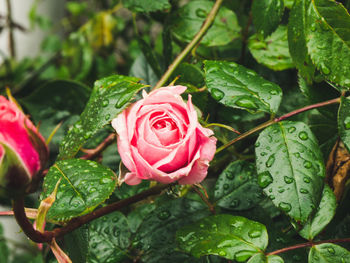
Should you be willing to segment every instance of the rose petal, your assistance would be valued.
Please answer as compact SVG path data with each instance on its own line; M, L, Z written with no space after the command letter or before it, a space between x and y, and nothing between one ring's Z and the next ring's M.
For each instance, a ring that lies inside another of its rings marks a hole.
M129 185L136 185L140 183L141 183L142 180L139 178L138 178L136 173L126 173L124 178L124 182Z

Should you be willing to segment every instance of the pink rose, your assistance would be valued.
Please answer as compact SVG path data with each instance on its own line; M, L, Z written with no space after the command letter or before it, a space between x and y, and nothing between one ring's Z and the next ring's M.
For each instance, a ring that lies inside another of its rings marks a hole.
M43 167L48 157L48 149L43 138L32 123L17 106L14 102L8 100L4 97L0 95L0 193L5 191L10 194L22 193L29 184Z
M212 136L213 134L212 130L204 128L198 123L197 114L191 101L190 94L186 105L180 95L187 89L183 86L170 86L161 88L150 93L143 92L143 99L133 104L125 110L116 118L112 121L112 125L118 134L118 150L124 165L131 171L122 176L124 182L130 185L135 185L140 183L142 179L151 180L155 180L162 183L170 183L178 180L180 184L192 184L201 182L206 176L209 163L213 158L216 150L216 138Z

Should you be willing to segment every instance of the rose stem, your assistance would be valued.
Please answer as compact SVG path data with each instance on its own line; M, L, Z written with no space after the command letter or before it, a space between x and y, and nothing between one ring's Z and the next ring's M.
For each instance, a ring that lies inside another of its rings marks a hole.
M307 106L293 111L286 114L280 117L273 119L261 124L250 130L237 137L231 141L225 144L216 150L216 154L223 150L230 146L236 142L247 137L252 134L269 126L276 123L303 112L313 109L318 108L332 104L335 104L340 103L340 98L337 98L330 100L310 105Z
M278 254L292 250L305 247L308 247L320 244L327 243L335 243L350 242L350 238L346 238L342 239L335 239L325 240L314 242L308 242L295 245L270 252L266 254L267 256L270 255L274 255Z
M215 208L213 204L211 204L207 197L201 192L198 186L194 185L193 184L192 188L199 196L204 202L208 207L211 213L214 215L216 214Z
M83 159L91 160L97 157L103 151L114 142L116 137L115 133L111 133L101 144L100 143L97 147L93 149L84 149L83 152L88 153L80 158Z
M10 0L6 0L7 8L7 13L8 11L7 18L7 22L9 30L9 44L10 54L12 58L15 58L16 56L15 43L13 30L14 28L14 24L12 20L12 9L11 2Z
M23 198L13 200L13 209L15 217L18 223L21 227L24 233L33 241L39 243L50 242L54 238L58 238L62 237L66 234L73 231L83 225L92 221L93 220L110 213L119 210L124 207L142 200L150 196L159 194L165 189L175 184L169 184L167 185L158 185L133 196L119 201L106 206L96 210L88 214L75 218L71 219L65 226L60 228L56 228L51 231L46 231L42 233L34 229L32 225L26 216L24 208L24 203Z
M214 5L203 24L200 30L195 36L192 40L185 48L175 59L171 65L168 68L161 78L157 83L152 90L155 89L162 87L167 81L176 68L188 54L200 41L212 24L221 5L223 1L224 0L216 0L215 4Z

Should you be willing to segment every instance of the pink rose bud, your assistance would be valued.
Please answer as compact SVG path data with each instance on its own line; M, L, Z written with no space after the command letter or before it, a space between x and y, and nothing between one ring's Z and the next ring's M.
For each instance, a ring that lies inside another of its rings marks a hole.
M5 194L11 196L22 194L29 189L30 183L37 180L37 176L39 172L45 164L48 158L48 149L43 138L32 123L17 106L13 101L9 101L4 97L0 95L0 194Z
M180 96L187 88L183 86L171 86L158 89L148 94L144 91L142 99L133 104L125 110L112 121L112 125L118 134L118 150L123 163L131 171L124 175L120 175L125 182L130 185L135 185L140 183L142 179L151 180L155 180L162 183L170 183L178 180L179 184L192 184L201 182L206 176L210 161L213 159L216 148L216 138L212 136L213 134L212 130L204 128L198 123L197 113L191 101L190 94L186 104Z

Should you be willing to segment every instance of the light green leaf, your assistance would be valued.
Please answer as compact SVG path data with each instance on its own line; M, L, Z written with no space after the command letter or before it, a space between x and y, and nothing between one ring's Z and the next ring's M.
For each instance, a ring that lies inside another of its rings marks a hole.
M264 38L269 35L275 31L282 17L284 9L284 4L283 0L259 0L257 1L253 1L252 8L252 16L254 25L256 28L258 33L262 34Z
M323 244L317 245L312 247L309 253L308 262L311 263L337 263L350 262L350 252L344 248L340 246L333 244L329 243L325 243Z
M181 41L186 42L190 42L198 32L207 16L212 8L214 3L212 1L204 0L194 0L182 7L176 12L172 16L170 20L170 27L175 37ZM222 6L219 10L212 25L201 41L201 44L208 46L220 46L228 44L233 40L239 37L239 33L241 29L238 23L237 18L234 12L226 7Z
M288 35L289 51L292 58L297 68L302 76L310 83L312 82L314 76L315 68L308 53L306 41L306 31L305 26L307 18L307 9L309 0L294 0L296 1L290 13L288 28Z
M123 3L125 7L135 12L153 12L171 8L171 6L168 0L156 0L158 1L150 0L123 0Z
M241 160L230 163L226 168L220 175L216 183L214 195L217 205L223 208L231 210L238 211L252 208L264 198L264 196L257 182L255 174L256 172L255 167L252 163L245 161L239 161Z
M331 188L327 185L325 185L320 203L317 209L316 214L309 218L307 222L299 232L300 235L306 239L311 240L321 232L328 224L331 221L335 214L337 204L335 196Z
M331 0L311 0L308 7L307 18L305 26L305 31L308 51L313 62L326 78L335 83L350 88L350 16L348 12L341 3Z
M253 35L249 40L248 47L253 56L259 63L264 65L269 68L276 71L283 70L294 67L294 64L289 53L288 43L287 38L287 27L282 25L266 39L262 39L258 34Z
M253 255L261 252L265 250L268 244L268 235L265 226L257 222L242 217L223 214L212 216L203 219L195 223L180 229L177 233L177 240L181 249L190 253L196 257L199 257L205 255L216 255L240 262L244 262Z
M258 183L263 189L266 195L268 195L274 204L296 221L304 223L319 204L324 183L325 170L322 156L316 139L309 128L302 122L283 121L275 124L267 128L260 134L256 143L256 161L258 176Z
M265 256L264 254L260 253L251 257L247 262L248 263L282 263L285 261L282 258L276 255Z
M338 113L338 129L339 135L342 141L348 150L349 152L350 150L350 98L346 97L342 97Z
M281 101L282 95L282 91L278 85L266 80L253 71L233 62L217 61L209 61L205 61L205 74L207 87L213 98L226 106L243 109L253 113L261 111L271 113L276 113Z
M55 163L50 169L44 180L43 189L41 196L41 201L47 197L52 193L57 182L61 178L62 178L58 188L55 201L47 214L47 219L51 221L66 221L74 217L77 217L90 212L107 199L112 193L116 186L116 177L113 171L93 161L78 159L70 159Z
M96 81L91 95L89 101L80 117L80 119L70 130L62 142L60 149L59 159L66 159L74 157L84 143L93 135L112 120L114 118L125 109L129 102L140 89L146 85L137 83L138 79L133 77L129 77L118 75L114 75L97 81Z

